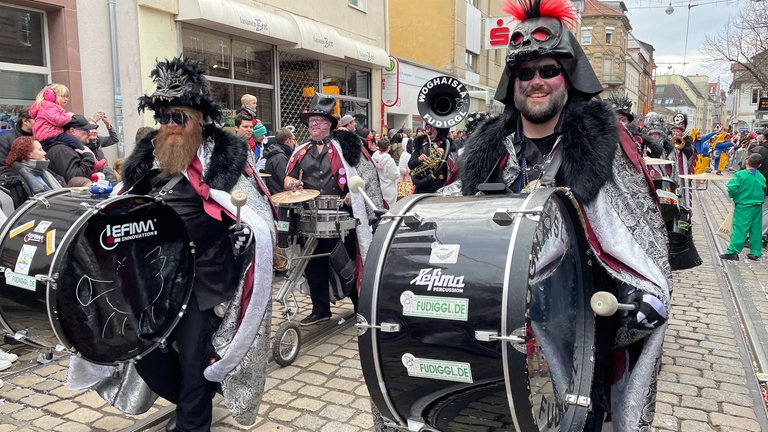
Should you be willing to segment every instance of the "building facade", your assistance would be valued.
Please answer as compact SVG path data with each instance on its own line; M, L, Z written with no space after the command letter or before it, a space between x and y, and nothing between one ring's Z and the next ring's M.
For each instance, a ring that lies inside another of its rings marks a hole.
M495 27L505 31L512 24L510 18L501 12L502 0L425 0L416 2L407 0L389 0L389 52L399 61L399 99L390 107L385 107L387 125L397 129L422 127L424 123L417 107L417 95L422 86L431 78L440 75L448 75L461 81L468 88L470 99L469 111L501 112L504 106L492 98L504 67L507 43L503 40L494 46L488 43L489 36Z
M632 29L626 14L627 9L624 2L618 1L607 2L595 0L585 0L583 10L581 15L580 42L598 78L603 86L605 93L622 96L626 94L635 98L634 102L639 103L639 92L640 74L642 70L640 63L634 63L628 66L627 59L629 55L628 49L629 33ZM626 69L631 67L631 73Z
M358 0L327 0L321 8L309 0L290 2L275 0L258 2L230 0L129 0L117 2L94 2L86 0L65 0L35 1L9 0L0 5L0 18L12 23L17 33L5 42L13 47L31 45L30 53L0 58L0 73L13 72L15 82L3 86L18 89L12 93L0 87L0 110L11 112L31 103L46 82L59 82L68 86L73 96L68 109L88 115L103 110L116 122L125 145L107 156L123 156L132 150L134 132L141 126L154 124L149 114L141 116L137 113L137 98L154 88L148 74L158 59L169 58L182 54L200 60L206 67L215 100L224 107L227 125L231 125L242 95L248 93L258 97L258 116L271 133L281 126L296 125L299 139L307 136L306 128L299 122L299 113L306 109L315 91L333 94L338 98L337 113L355 115L362 126L381 124L381 68L389 64L387 49L387 3Z

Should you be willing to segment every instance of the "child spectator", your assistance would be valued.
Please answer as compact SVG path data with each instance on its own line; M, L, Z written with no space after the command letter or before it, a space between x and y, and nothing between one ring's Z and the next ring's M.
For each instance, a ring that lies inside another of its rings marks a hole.
M68 103L69 97L69 90L66 86L56 83L48 85L39 92L35 101L29 109L29 113L34 122L32 128L33 136L40 141L44 149L46 150L56 142L61 142L76 150L83 150L84 146L78 139L64 132L64 126L72 121L72 114L65 111L63 107Z
M734 200L735 206L733 217L732 230L730 242L725 254L721 254L720 258L727 260L739 260L739 253L743 248L748 234L750 239L750 253L746 257L752 260L758 260L761 256L761 240L762 222L762 205L768 190L765 177L757 169L762 165L762 155L753 152L746 160L746 169L737 171L727 185L728 195Z
M390 149L390 141L386 138L379 138L377 145L378 150L372 155L372 159L377 170L383 198L388 207L390 209L397 199L397 181L400 177L400 173L396 163L389 153Z

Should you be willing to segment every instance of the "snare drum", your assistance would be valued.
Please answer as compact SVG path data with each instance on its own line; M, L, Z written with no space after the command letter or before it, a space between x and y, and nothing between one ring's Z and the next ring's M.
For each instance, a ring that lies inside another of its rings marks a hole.
M593 372L594 316L588 305L593 290L591 272L586 256L587 249L576 206L561 189L547 188L528 194L475 197L441 197L423 194L406 197L393 208L394 218L384 218L379 225L365 263L359 305L358 326L360 361L372 402L390 425L424 424L426 430L581 431L587 417Z
M280 203L275 204L278 214L277 223L278 241L277 246L281 248L285 248L289 247L292 239L298 232L298 224L302 209L301 203L297 203L285 204Z
M329 210L312 210L302 212L298 226L299 232L305 236L313 235L317 238L340 238L348 232L356 227L357 221L355 218L351 217L349 213L345 211Z
M338 210L341 206L343 202L342 198L336 195L320 195L316 197L311 201L308 201L310 209L325 210Z
M73 195L67 188L36 196L18 209L3 226L0 242L0 306L0 322L8 333L31 345L50 348L60 345L89 361L100 364L112 364L140 358L162 344L178 322L190 296L194 274L194 250L182 220L172 208L150 197L130 195L107 198L95 198Z
M654 185L661 204L661 213L665 222L669 222L680 215L679 199L676 193L677 185L672 179L665 177L657 177L653 179Z

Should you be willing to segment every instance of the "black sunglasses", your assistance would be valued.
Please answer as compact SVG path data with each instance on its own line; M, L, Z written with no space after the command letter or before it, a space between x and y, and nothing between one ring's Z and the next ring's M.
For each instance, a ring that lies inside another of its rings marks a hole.
M173 111L171 112L160 112L156 113L154 119L159 123L163 125L169 124L171 121L176 124L180 126L184 126L191 117L187 114L183 112L179 111Z
M550 79L559 76L562 72L562 67L555 65L547 64L549 65L545 65L534 67L526 67L515 70L514 75L521 81L528 81L532 80L537 72L542 79Z

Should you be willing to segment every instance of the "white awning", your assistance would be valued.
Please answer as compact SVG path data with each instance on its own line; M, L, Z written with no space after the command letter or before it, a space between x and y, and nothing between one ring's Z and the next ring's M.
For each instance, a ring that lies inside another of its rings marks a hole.
M369 66L374 65L382 67L390 67L389 56L384 49L349 38L345 38L345 57L350 60L365 63Z
M345 54L345 41L333 27L299 16L282 11L281 16L284 16L293 21L298 30L297 35L298 39L296 49L309 51L310 53L321 54L329 57L343 59Z
M179 2L179 13L177 17L178 21L187 22L228 33L256 39L271 43L276 45L295 44L299 41L295 25L291 20L283 16L229 0L185 0Z

